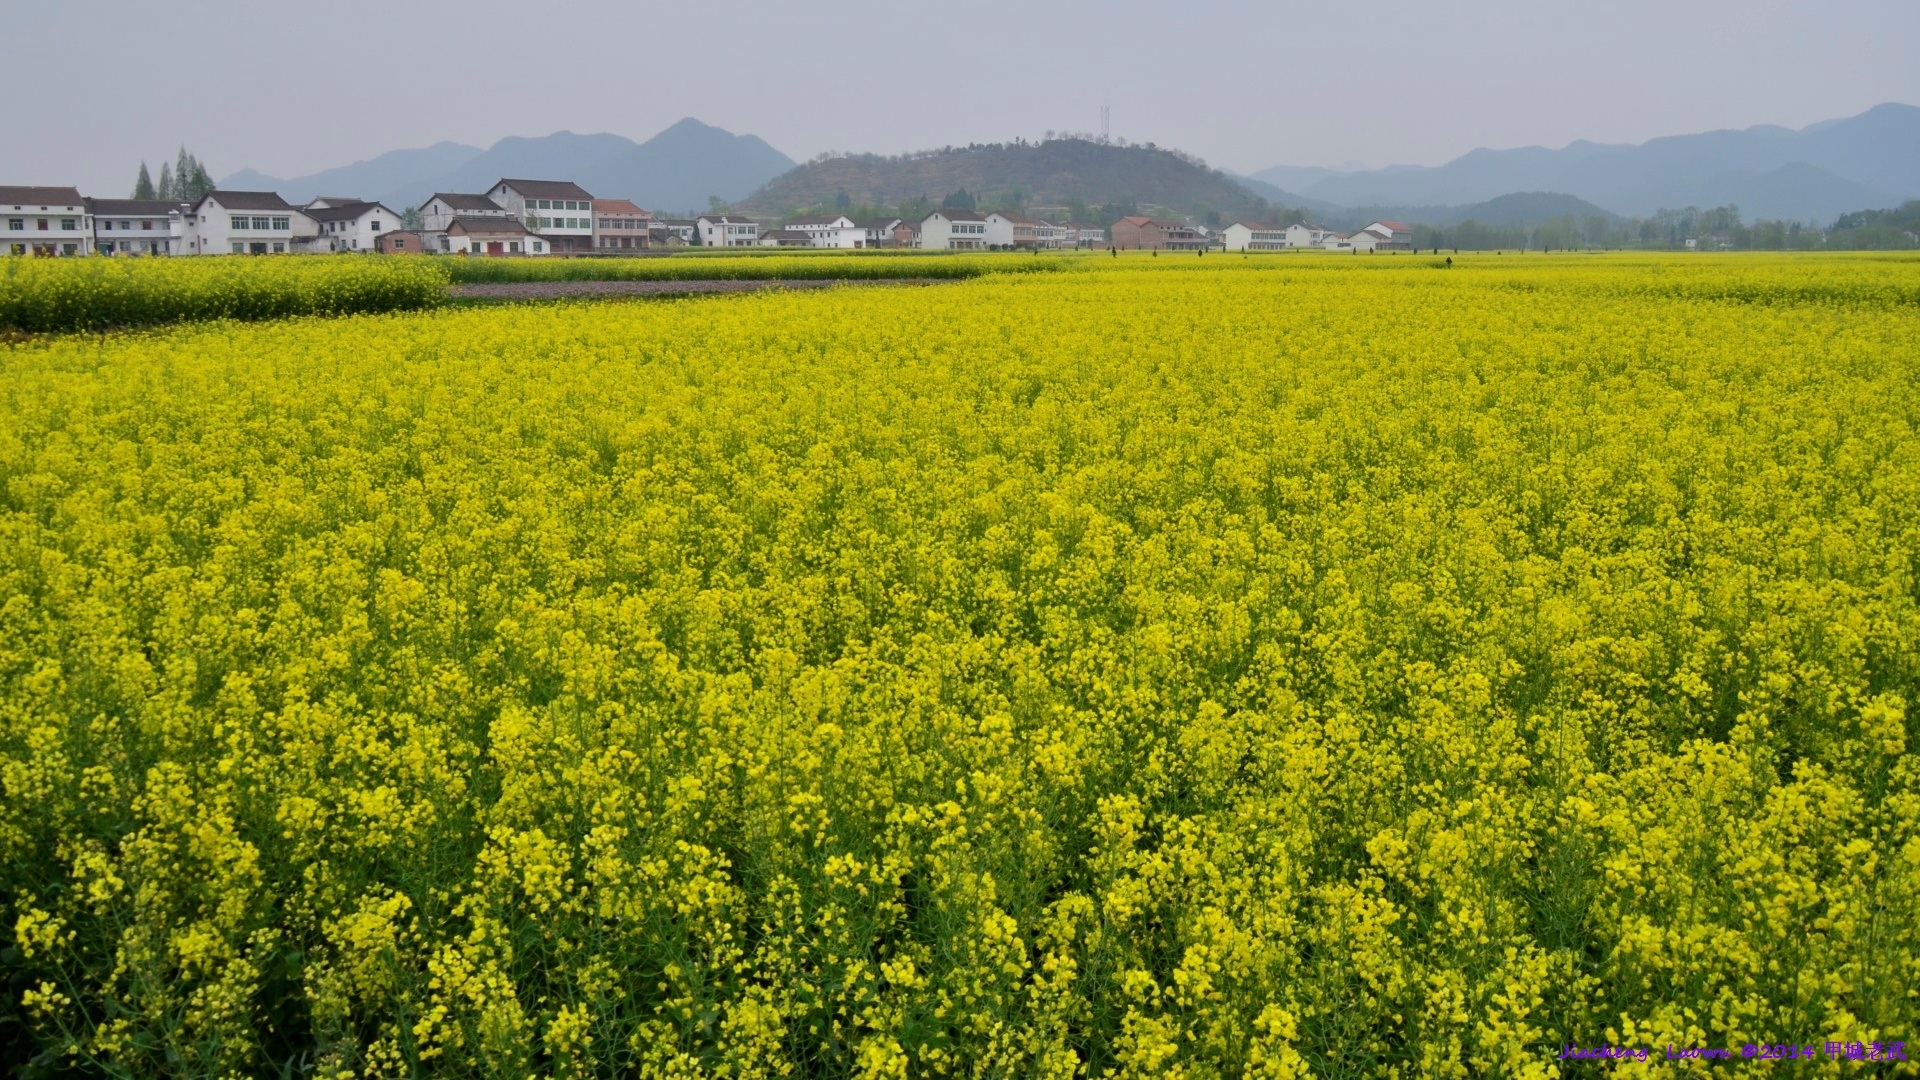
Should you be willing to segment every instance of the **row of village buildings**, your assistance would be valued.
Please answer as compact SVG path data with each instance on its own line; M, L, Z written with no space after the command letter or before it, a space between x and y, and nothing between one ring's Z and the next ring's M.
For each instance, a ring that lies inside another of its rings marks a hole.
M630 251L669 246L860 248L905 247L935 250L993 250L1094 248L1251 251L1302 248L1361 251L1411 249L1411 229L1399 222L1376 222L1351 235L1304 223L1286 226L1240 221L1219 230L1139 216L1125 217L1111 225L1061 224L1008 211L935 210L916 223L896 218L859 223L843 215L801 220L771 229L745 217L718 213L685 220L663 219L625 199L598 199L572 182L502 178L486 193L437 193L417 208L417 219L409 228L404 216L378 201L322 196L296 207L272 192L212 190L193 203L82 197L74 187L0 187L0 251L13 255L175 255L327 253L514 255L566 255Z

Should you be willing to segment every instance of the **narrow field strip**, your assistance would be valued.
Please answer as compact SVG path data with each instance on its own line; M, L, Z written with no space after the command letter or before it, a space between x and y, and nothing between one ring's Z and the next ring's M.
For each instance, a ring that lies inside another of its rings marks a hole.
M588 296L680 296L755 292L773 289L816 289L855 286L922 286L951 283L960 278L908 278L741 280L565 280L455 284L449 287L448 296L458 299L510 299L533 300Z

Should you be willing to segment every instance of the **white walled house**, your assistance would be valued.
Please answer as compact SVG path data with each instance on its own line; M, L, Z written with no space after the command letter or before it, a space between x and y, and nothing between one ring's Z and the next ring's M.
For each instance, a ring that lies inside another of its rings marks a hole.
M1265 223L1236 221L1221 231L1224 248L1229 251L1263 251L1280 250L1288 247L1287 230L1273 224Z
M456 216L478 216L515 217L514 212L483 194L436 193L419 207L423 232L445 232Z
M1328 232L1318 246L1324 250L1348 252L1353 251L1354 245L1352 238L1347 234L1335 232Z
M1324 226L1307 223L1296 223L1286 228L1286 246L1293 248L1302 248L1323 247L1327 238L1335 234Z
M866 247L870 248L911 246L912 226L902 218L890 218L878 219L864 223L862 227L865 233Z
M1050 223L1010 211L995 211L984 215L986 244L990 249L1037 248L1057 246L1054 227Z
M93 221L93 250L99 254L116 255L179 255L184 242L185 220L188 208L185 204L166 200L124 200L86 199Z
M358 196L316 196L302 205L301 210L306 211L331 208L366 202Z
M1104 246L1106 242L1106 229L1099 225L1075 223L1060 227L1061 242L1063 246L1071 248L1092 248Z
M544 241L551 253L590 252L594 247L593 196L573 182L501 178L486 194L489 199L512 212L528 230Z
M380 203L355 202L306 210L306 215L317 223L318 233L304 245L304 249L315 253L376 252L378 236L401 227L401 216Z
M831 217L799 220L789 224L786 229L806 233L812 247L855 249L868 247L868 231L843 214Z
M759 245L759 223L742 218L724 215L703 215L695 220L697 243L702 246L721 247L750 247Z
M987 246L987 217L973 211L942 209L931 213L922 221L919 231L921 248L931 250L984 250Z
M1411 251L1413 235L1412 226L1396 221L1376 221L1365 226L1361 233L1371 234L1377 238L1374 243L1376 250L1399 251Z
M497 215L460 215L450 221L447 229L437 237L441 253L484 256L536 256L552 254L551 245L515 218Z
M275 192L213 191L206 194L188 210L182 254L216 255L225 254L284 254L318 234L317 224L303 212L291 206Z
M92 252L93 224L84 199L74 187L0 186L0 246L0 253L16 255L79 256Z

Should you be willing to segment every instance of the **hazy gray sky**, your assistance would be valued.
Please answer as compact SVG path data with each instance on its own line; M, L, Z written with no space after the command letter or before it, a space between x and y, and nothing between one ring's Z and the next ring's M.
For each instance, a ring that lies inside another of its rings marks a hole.
M643 140L684 115L761 137L800 161L826 149L888 152L1097 128L1100 105L1112 105L1114 135L1185 149L1238 172L1280 164L1436 164L1478 146L1561 145L1578 138L1615 142L1764 122L1794 126L1853 114L1887 100L1920 104L1920 1L1682 0L1294 3L1006 2L925 5L874 0L721 0L696 5L604 0L335 0L328 2L0 0L9 56L0 78L0 183L75 183L91 194L120 195L143 157L156 167L183 142L219 177L245 166L287 177L444 139L484 146L503 136L608 131Z

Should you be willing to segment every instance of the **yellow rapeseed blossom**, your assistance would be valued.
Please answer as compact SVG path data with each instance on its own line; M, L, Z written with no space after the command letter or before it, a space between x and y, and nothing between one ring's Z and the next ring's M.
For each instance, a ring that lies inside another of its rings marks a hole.
M941 286L777 292L721 299L470 307L36 339L0 347L0 694L1 1047L51 1067L130 1076L1066 1077L1655 1076L1711 1067L1674 1051L1817 1045L1782 1075L1841 1070L1826 1043L1920 1047L1920 391L1920 260L1891 256L1099 257L846 260L844 276L979 276ZM291 262L255 262L262 289L316 289ZM1614 1067L1562 1055L1604 1044L1650 1051ZM64 310L88 326L85 273L34 287L81 290ZM840 263L791 257L766 274L842 274Z

